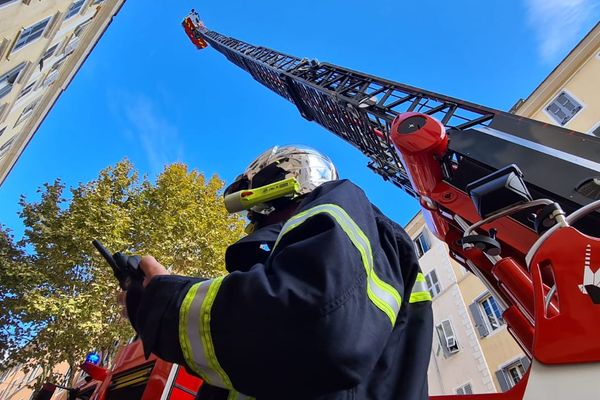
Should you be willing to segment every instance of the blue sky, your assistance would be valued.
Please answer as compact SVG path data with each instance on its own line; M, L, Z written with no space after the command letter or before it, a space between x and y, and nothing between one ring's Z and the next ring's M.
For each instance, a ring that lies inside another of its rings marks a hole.
M294 106L263 87L211 48L198 52L180 28L180 21L193 6L211 30L301 57L314 58L507 111L519 98L527 96L600 18L600 0L467 0L448 2L425 0L414 2L391 0L333 0L286 2L271 0L212 2L191 1L163 2L128 0L102 39L36 134L0 189L0 221L21 236L23 227L17 216L19 195L35 200L38 187L59 177L70 187L94 178L101 169L126 157L142 172L154 177L167 163L180 161L209 175L216 173L228 182L257 155L274 144L303 143L319 149L333 158L342 176L351 179L364 188L371 200L399 223L406 224L418 210L417 202L366 168L367 160L357 150L315 124L301 119Z

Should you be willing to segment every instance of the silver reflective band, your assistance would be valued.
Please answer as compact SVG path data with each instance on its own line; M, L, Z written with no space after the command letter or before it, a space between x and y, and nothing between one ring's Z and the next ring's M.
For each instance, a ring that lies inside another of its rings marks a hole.
M309 218L320 213L325 213L333 217L342 228L359 252L367 275L367 294L372 303L387 315L393 327L401 305L401 298L397 290L393 287L379 278L375 273L372 249L369 240L359 227L342 208L334 204L323 204L302 212L289 219L283 227L278 237L274 247L275 248L284 235L301 224Z
M186 361L194 371L212 385L218 387L231 389L232 385L228 377L221 368L215 357L210 330L210 310L222 278L204 281L192 286L184 299L180 312L180 341Z
M417 281L414 285L411 293L424 292L428 291L428 286L427 288L426 282L421 282Z
M415 303L419 302L432 301L432 297L427 286L425 278L423 274L420 271L417 275L416 280L413 286L409 300L409 303Z

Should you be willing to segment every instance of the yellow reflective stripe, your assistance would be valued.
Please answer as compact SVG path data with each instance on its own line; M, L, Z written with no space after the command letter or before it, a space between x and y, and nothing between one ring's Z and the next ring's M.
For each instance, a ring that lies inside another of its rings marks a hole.
M427 291L425 292L415 292L411 293L409 300L409 303L423 302L428 301L432 301L432 299L431 294Z
M423 302L432 300L432 297L428 289L426 284L426 280L423 274L420 271L417 275L409 300L409 303Z
M179 338L185 360L192 370L211 385L229 389L233 388L230 379L220 365L216 357L210 329L211 309L223 277L204 281L192 286L185 297L180 310Z
M219 363L216 356L210 330L211 309L219 289L224 277L220 277L215 279L210 285L205 301L202 304L201 313L202 329L201 331L204 348L208 357L209 364L212 369L218 373L226 387L233 390L233 386L228 376L222 368Z
M230 391L228 394L227 400L255 400L255 398L251 397L235 391Z
M401 306L401 297L397 290L392 286L380 279L375 272L372 250L369 240L362 230L342 208L334 204L323 204L302 212L292 217L284 226L278 237L274 247L275 248L284 235L301 224L309 218L319 213L326 213L333 217L342 228L360 254L367 277L367 294L372 303L387 315L393 325L395 324L396 318Z

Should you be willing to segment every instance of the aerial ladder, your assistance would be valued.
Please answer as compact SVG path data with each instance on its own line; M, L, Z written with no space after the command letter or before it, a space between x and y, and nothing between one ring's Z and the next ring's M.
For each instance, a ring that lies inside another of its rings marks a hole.
M528 371L518 383L507 392L468 395L434 396L430 399L477 400L587 399L600 398L597 381L600 376L600 176L600 139L494 109L330 64L292 56L263 47L252 45L207 29L193 10L182 22L189 39L200 49L211 46L252 76L255 80L294 104L303 118L317 123L354 146L369 158L369 168L419 201L426 221L431 231L447 244L450 256L482 280L500 303L508 329L532 361ZM69 399L185 400L194 398L203 381L178 366L152 356L144 358L141 342L137 340L122 347L111 370L85 362L81 367L87 374L85 381L69 391ZM48 384L38 393L37 400L49 399L57 386Z
M501 304L508 329L532 361L528 372L516 386L504 393L470 395L468 399L584 399L600 397L597 380L600 375L600 211L600 139L498 110L327 63L288 55L265 47L253 45L207 29L193 10L182 22L186 33L199 49L211 46L263 85L294 104L301 116L320 125L354 146L370 159L368 167L419 201L428 226L435 235L446 243L451 257L480 278ZM432 396L437 400L447 396Z

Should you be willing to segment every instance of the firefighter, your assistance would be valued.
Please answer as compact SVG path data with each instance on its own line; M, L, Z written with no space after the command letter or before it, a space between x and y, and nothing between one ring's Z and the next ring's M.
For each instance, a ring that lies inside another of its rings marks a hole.
M312 149L296 146L273 147L258 157L225 191L226 206L231 210L247 209L251 233L228 248L224 260L228 275L208 280L171 275L153 257L144 257L140 265L146 276L143 286L128 291L125 303L130 320L143 342L146 355L151 352L166 360L184 365L204 380L198 399L428 399L427 370L431 349L432 327L431 298L420 270L412 241L401 227L383 215L366 197L363 191L348 180L339 180L335 167L327 157Z

